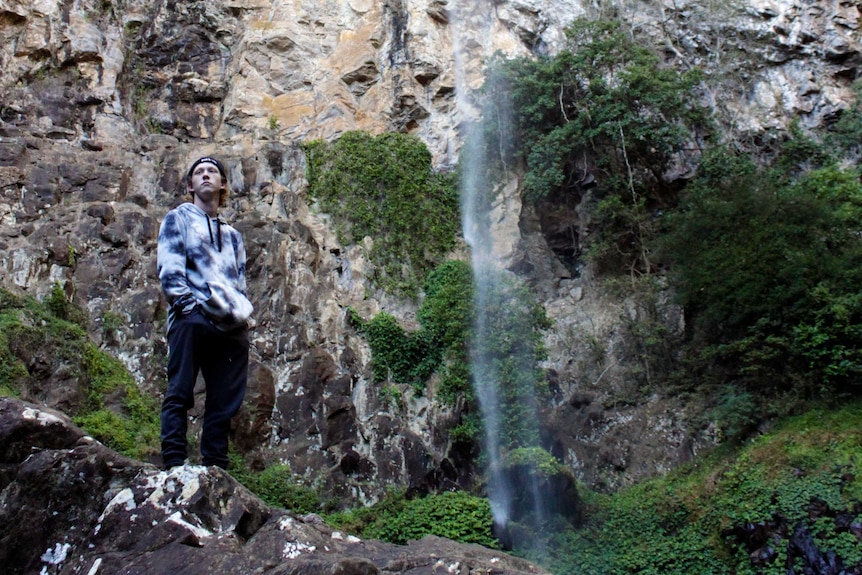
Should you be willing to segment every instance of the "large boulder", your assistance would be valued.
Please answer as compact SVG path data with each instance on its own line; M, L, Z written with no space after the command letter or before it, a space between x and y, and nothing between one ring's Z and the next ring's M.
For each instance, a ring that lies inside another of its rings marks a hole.
M0 562L6 575L39 573L74 574L83 573L146 574L183 573L189 575L268 573L277 574L318 573L369 575L379 573L426 574L439 573L489 573L532 574L544 572L527 562L481 546L460 544L432 535L404 546L362 540L333 531L317 515L298 517L282 509L271 508L218 467L180 466L168 472L121 456L87 436L62 413L11 398L0 398Z

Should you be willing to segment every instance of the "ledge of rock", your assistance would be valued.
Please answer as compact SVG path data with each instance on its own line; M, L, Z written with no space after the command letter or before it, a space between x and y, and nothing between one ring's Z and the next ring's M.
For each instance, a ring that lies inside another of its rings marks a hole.
M87 436L62 413L11 398L0 398L0 561L7 575L39 573L76 574L160 574L337 573L341 575L387 573L417 574L446 573L481 573L536 574L544 571L520 559L476 545L461 544L431 535L405 546L357 539L332 530L316 515L298 517L282 509L271 508L218 467L182 466L167 472L120 455Z

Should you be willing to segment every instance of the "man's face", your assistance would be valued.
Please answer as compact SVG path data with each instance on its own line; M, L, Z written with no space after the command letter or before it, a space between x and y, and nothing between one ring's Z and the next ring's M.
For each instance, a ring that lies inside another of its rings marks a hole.
M195 167L190 181L188 185L188 189L195 197L205 201L208 201L214 198L218 199L224 187L221 175L216 165L208 162L203 162Z

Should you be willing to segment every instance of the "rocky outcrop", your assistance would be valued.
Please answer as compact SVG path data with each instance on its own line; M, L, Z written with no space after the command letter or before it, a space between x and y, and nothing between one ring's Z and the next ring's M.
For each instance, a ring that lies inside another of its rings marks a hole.
M0 398L0 560L7 575L38 573L108 573L161 574L176 571L191 574L303 573L376 574L488 573L537 574L545 572L527 562L477 545L462 545L432 535L402 546L361 539L332 530L317 516L298 517L283 510L269 507L217 467L181 466L168 472L121 457L88 437L59 412L6 398Z
M327 218L305 196L303 140L336 137L346 130L407 131L425 141L440 168L455 165L461 145L459 125L482 110L473 90L481 84L483 59L499 50L510 55L551 54L563 45L565 24L579 16L616 18L654 40L669 62L705 71L702 94L731 132L757 137L764 129L784 129L793 118L810 127L830 121L852 101L851 81L858 76L860 12L854 2L809 3L801 0L661 1L512 0L485 2L354 0L343 2L232 0L198 1L0 0L0 283L42 298L56 281L89 313L89 332L106 349L123 359L143 389L157 395L164 384L164 307L155 273L155 238L163 213L182 199L184 169L198 154L219 154L227 163L233 194L227 215L246 236L251 294L256 307L251 392L237 425L237 444L260 460L289 460L295 471L323 479L330 489L372 502L388 483L421 488L470 483L475 477L453 449L447 431L460 414L404 387L399 402L383 402L370 375L368 346L345 321L348 307L368 318L384 308L411 325L416 303L393 300L367 284L365 247L340 245ZM710 441L709 431L690 427L692 407L639 393L639 358L627 328L648 319L677 334L685 323L680 309L661 301L654 317L635 298L607 293L582 265L578 244L590 232L579 205L537 210L521 205L515 181L498 201L500 258L535 287L554 324L547 337L554 401L543 409L554 452L586 483L612 489L675 466Z

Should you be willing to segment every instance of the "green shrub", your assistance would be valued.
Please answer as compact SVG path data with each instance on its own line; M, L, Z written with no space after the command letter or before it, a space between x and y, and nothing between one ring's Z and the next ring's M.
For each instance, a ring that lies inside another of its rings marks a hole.
M497 541L492 532L492 520L489 502L485 499L473 496L465 492L447 492L408 500L402 492L394 492L374 507L328 517L328 522L339 528L345 528L366 538L378 539L398 544L404 544L431 534L464 543L475 543L493 548L497 548Z
M251 471L242 456L236 453L230 453L230 472L232 476L269 505L290 510L299 514L305 514L319 512L322 505L317 490L307 484L305 480L293 474L289 465L283 464L272 465L260 471Z
M253 491L269 504L291 510L300 513L309 513L318 511L320 502L314 490L298 482L287 465L277 465L266 468L255 478Z
M710 413L711 417L715 424L721 440L738 441L748 437L756 426L760 418L760 410L755 395L728 384L719 395L717 403Z
M85 328L86 322L86 316L82 309L75 305L67 299L65 292L62 286L59 282L54 282L51 291L45 299L44 304L51 314L60 319L70 321Z
M862 156L862 119L862 80L856 80L852 86L855 93L855 100L851 106L842 112L837 121L827 127L824 142L825 149L834 151L835 158L838 162L850 157L857 167Z
M372 368L375 380L380 382L391 381L398 383L409 383L421 389L428 376L434 371L440 360L440 349L433 346L427 331L420 330L414 333L407 333L398 323L395 317L385 312L381 312L364 325L363 331L367 338L372 351Z
M439 360L436 369L440 379L436 398L446 403L454 404L460 396L472 402L473 396L470 376L468 343L473 325L473 279L471 267L466 262L450 260L437 267L429 274L424 287L425 298L418 313L418 318L423 329L430 334L431 345L440 351Z
M326 515L325 519L328 524L333 527L355 535L362 535L367 528L381 518L398 515L404 507L407 500L405 490L392 487L381 500L371 506L339 511Z
M453 404L459 396L466 398L470 404L469 412L478 412L472 387L474 375L498 387L501 396L503 447L508 448L535 446L538 440L534 396L546 391L544 374L537 364L545 358L542 331L549 326L548 318L528 286L519 284L513 277L503 273L491 283L498 285L487 295L485 332L474 332L472 272L465 262L449 261L436 268L428 277L425 286L425 298L417 316L420 322L420 329L410 334L400 326L393 315L383 312L366 322L351 311L351 323L367 336L372 354L372 368L376 382L409 383L421 392L428 377L436 371L440 373L439 399ZM465 440L482 426L465 421L458 429L460 439ZM478 374L471 373L470 343L474 352L481 355Z
M459 398L464 398L471 402L474 400L470 369L469 365L465 357L453 352L452 359L445 364L440 372L440 380L436 397L445 404L450 405L454 405Z
M117 313L108 311L103 314L101 327L103 336L107 337L111 337L113 333L125 325L124 321L121 315Z
M535 470L537 474L547 478L559 474L567 472L567 468L561 464L551 453L540 447L535 446L531 447L523 447L515 449L508 453L505 460L505 466L528 466Z
M401 513L394 517L383 517L363 532L364 536L402 544L412 540L417 540L428 534L436 535L464 543L476 543L490 547L496 547L496 540L492 533L492 521L489 501L462 492L446 492L438 495L431 495L418 499L408 500Z
M472 318L473 294L473 283L472 272L468 263L461 261L451 260L443 263L430 272L424 286L424 299L418 314L418 318L423 328L429 332L435 344L444 350L464 351Z
M10 350L10 332L5 325L0 329L0 395L19 397L26 384L29 380L29 373L25 364L16 357Z
M526 165L522 187L528 200L579 201L592 185L595 203L584 205L592 210L588 250L599 269L612 274L634 270L652 272L650 252L655 223L654 212L675 203L675 192L664 175L682 148L711 124L694 91L701 77L697 71L681 73L662 65L647 38L641 38L612 21L577 19L567 31L567 46L552 57L528 58L495 58L490 63L486 85L487 103L484 114L487 162L505 166Z
M450 437L453 442L460 442L469 444L478 441L482 436L482 422L479 414L475 411L470 411L462 415L462 420L454 427L450 430Z

